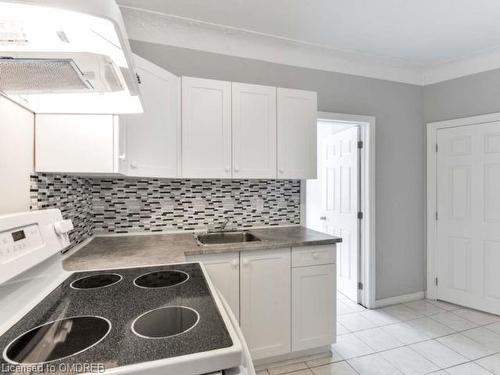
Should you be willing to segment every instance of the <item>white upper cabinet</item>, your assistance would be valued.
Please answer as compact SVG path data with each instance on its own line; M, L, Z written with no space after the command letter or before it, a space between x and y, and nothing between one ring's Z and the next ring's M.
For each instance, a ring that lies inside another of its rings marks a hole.
M120 116L121 130L121 141L124 147L120 156L124 172L129 176L169 178L176 178L180 176L181 124L181 85L180 78L134 54L136 70L140 78L141 83L139 87L143 101L144 113Z
M229 82L187 77L182 77L182 178L231 178L232 165L231 160L231 83Z
M305 179L312 178L316 178L316 147L317 142L316 138L317 118L317 94L314 92L281 88L277 88L277 125L278 133L277 137L278 153L278 178Z
M189 77L178 77L138 56L134 55L137 72L141 80L140 88L144 110L142 114L121 115L119 123L116 115L84 115L50 114L36 115L36 171L43 172L106 174L116 173L136 177L181 178L301 179L316 178L316 147L317 95L313 92Z
M276 178L276 88L272 87L237 83L232 83L232 144L233 178Z
M111 115L83 115L61 114L36 114L35 119L35 171L40 172L94 173L110 174L119 172L118 157L119 150L118 133L118 117Z

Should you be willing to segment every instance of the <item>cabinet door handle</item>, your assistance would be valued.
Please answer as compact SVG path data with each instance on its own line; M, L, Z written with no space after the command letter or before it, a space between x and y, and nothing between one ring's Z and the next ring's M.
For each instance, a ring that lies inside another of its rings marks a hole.
M322 216L321 215L320 220L325 221L326 221L327 217L326 216Z
M126 154L124 153L122 154L120 154L119 157L120 160L125 160L126 158Z
M240 171L239 167L235 167L234 170L234 172L238 173Z

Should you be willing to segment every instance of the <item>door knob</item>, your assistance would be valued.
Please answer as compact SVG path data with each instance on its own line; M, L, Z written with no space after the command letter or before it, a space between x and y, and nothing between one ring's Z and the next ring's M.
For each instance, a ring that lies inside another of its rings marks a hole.
M326 216L322 216L321 215L320 220L325 221L326 221L327 217Z

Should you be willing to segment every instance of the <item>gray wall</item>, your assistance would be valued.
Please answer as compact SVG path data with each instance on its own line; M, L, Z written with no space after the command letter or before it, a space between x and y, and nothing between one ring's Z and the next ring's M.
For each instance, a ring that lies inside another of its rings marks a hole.
M424 250L425 246L424 221L424 137L422 88L417 86L324 71L296 67L143 42L131 41L132 48L135 53L176 74L309 90L318 92L319 110L323 111L376 116L376 225L377 299L381 299L424 290Z
M500 112L500 69L489 71L455 79L430 85L424 87L424 114L426 122L430 122L480 115L489 113Z

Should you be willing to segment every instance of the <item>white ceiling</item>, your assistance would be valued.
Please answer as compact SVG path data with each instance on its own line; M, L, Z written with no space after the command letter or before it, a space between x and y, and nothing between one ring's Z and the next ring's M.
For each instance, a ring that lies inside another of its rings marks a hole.
M413 66L424 68L500 50L500 0L117 0L119 4L213 24L295 41L339 51L352 52L363 56L391 59Z

